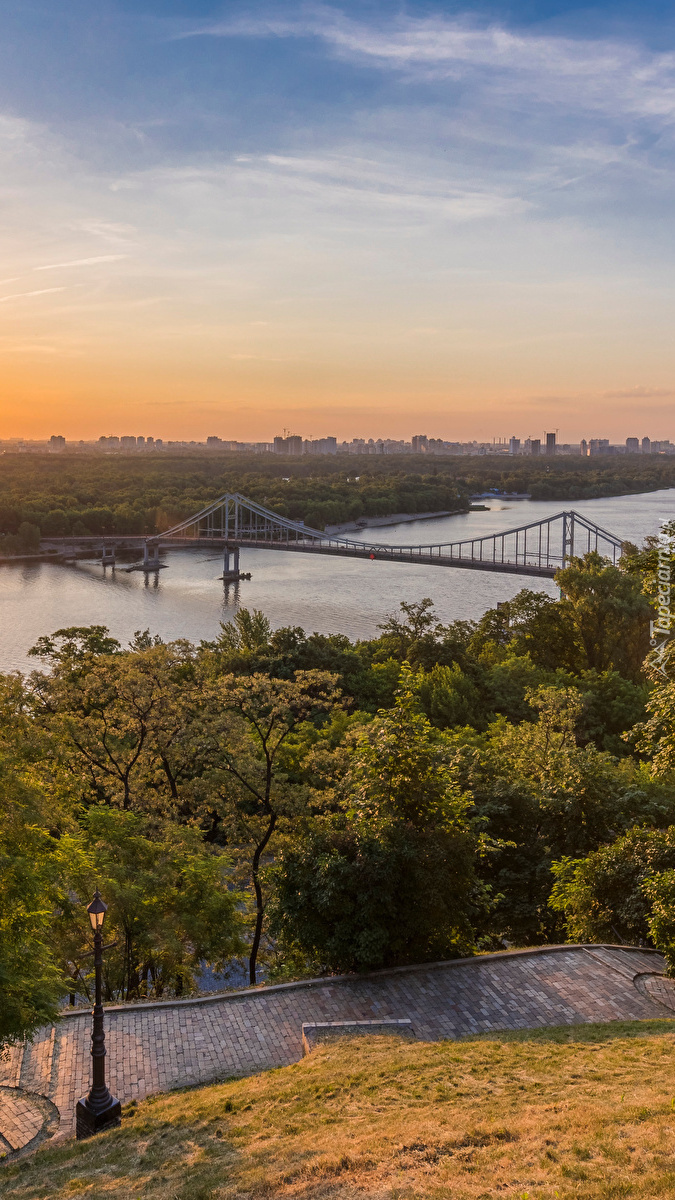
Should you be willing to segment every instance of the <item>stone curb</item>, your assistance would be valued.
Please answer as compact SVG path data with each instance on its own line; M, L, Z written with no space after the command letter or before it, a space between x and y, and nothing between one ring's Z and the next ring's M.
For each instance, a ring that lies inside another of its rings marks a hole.
M302 1036L303 1056L309 1055L321 1042L344 1036L356 1036L372 1033L394 1034L404 1038L414 1039L416 1035L412 1021L408 1018L394 1019L384 1018L380 1019L336 1021L330 1022L302 1022Z
M237 991L217 992L207 996L182 999L156 1000L145 1002L105 1006L105 1014L196 1006L237 1001L241 998L262 997L290 991L338 985L414 972L447 969L524 957L568 952L573 950L600 949L652 954L662 958L659 952L650 948L610 944L593 943L589 944L563 944L489 953L465 958L387 968L368 973L321 977L280 984L248 988ZM58 1019L91 1018L91 1008L62 1011Z

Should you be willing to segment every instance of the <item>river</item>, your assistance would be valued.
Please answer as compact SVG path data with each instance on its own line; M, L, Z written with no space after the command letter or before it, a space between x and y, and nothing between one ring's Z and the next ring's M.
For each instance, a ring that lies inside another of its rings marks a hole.
M243 549L240 569L252 572L252 580L226 585L217 579L222 570L222 556L202 551L177 550L166 553L168 568L148 577L82 561L73 565L22 563L1 565L0 671L29 670L37 664L26 655L39 636L65 626L103 624L124 644L139 630L147 629L165 638L212 639L240 605L264 610L273 626L298 625L309 631L344 633L353 639L376 636L378 623L397 609L400 601L432 597L440 620L478 618L488 608L527 587L556 595L558 590L552 580L422 565L357 560ZM661 522L675 517L675 488L651 493L578 502L544 501L485 501L490 510L381 528L348 535L370 542L397 544L439 543L506 529L573 508L617 536L640 544L645 536L658 532Z

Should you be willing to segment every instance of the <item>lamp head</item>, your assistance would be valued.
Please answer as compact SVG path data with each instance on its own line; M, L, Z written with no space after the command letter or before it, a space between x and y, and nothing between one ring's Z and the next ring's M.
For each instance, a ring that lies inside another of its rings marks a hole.
M102 928L107 909L107 905L103 901L97 888L92 901L87 908L92 928L95 933Z

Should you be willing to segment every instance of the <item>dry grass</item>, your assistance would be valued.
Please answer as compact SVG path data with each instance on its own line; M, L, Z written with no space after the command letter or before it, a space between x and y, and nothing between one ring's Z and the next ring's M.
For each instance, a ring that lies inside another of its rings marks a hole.
M67 1142L0 1170L0 1196L19 1200L89 1197L98 1200L236 1200L276 1197L303 1200L368 1197L372 1200L526 1200L643 1200L675 1196L675 1022L662 1020L539 1031L461 1042L417 1043L379 1037L323 1046L297 1065L242 1080L160 1096L126 1110L122 1128L85 1143Z

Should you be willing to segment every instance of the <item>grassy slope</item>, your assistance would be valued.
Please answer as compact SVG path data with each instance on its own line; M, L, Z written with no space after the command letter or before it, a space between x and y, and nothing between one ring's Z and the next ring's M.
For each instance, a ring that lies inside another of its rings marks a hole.
M263 1197L385 1197L400 1200L516 1197L520 1200L564 1200L671 1197L675 1194L674 1021L663 1020L540 1031L463 1042L408 1043L382 1037L322 1047L297 1065L238 1081L161 1096L126 1111L122 1128L86 1143L66 1143L0 1169L0 1195L13 1198L90 1196L100 1200L217 1200Z

